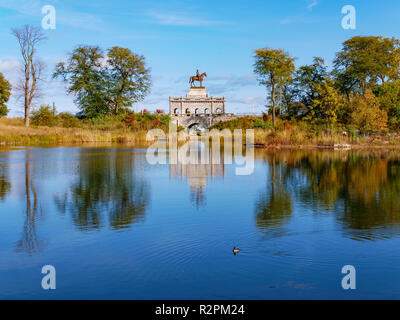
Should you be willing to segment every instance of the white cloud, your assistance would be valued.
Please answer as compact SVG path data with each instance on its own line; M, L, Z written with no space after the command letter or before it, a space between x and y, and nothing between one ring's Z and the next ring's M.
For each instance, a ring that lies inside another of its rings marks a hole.
M7 72L12 71L16 69L20 66L20 64L16 59L6 60L1 60L0 58L0 72Z
M12 85L14 88L20 76L21 65L19 61L15 59L4 60L0 59L0 71L4 76Z
M238 98L233 98L231 101L231 102L240 104L251 105L262 105L262 107L265 103L265 97L257 96L246 96L248 97Z
M41 8L40 1L34 0L21 0L17 1L13 0L0 0L0 7L16 11L19 13L26 15L37 15L41 14Z
M317 0L312 0L312 2L308 4L307 8L310 10L312 10L313 7L317 6L320 2Z
M152 18L154 23L162 25L179 26L204 26L220 24L226 24L226 22L218 20L214 20L203 18L195 17L191 14L173 13L161 13L153 12L148 15Z

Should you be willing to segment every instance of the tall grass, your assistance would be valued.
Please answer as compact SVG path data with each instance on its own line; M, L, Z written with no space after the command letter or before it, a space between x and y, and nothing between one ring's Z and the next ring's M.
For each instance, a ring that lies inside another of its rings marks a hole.
M266 147L279 147L284 146L288 147L307 146L318 146L322 147L333 146L339 144L348 144L356 146L400 146L400 136L395 133L380 136L376 135L366 136L358 134L351 129L338 124L334 126L328 127L324 125L307 122L286 121L278 118L276 122L276 127L274 131L270 118L252 116L239 118L230 121L218 123L212 127L221 130L227 128L232 131L235 129L254 129L255 143Z
M161 114L132 114L109 116L99 118L82 120L61 115L57 126L33 126L25 128L23 118L0 118L0 144L15 145L36 145L98 143L131 143L150 144L146 140L147 131L154 128L161 128L167 135L168 129L169 116ZM393 133L382 136L365 136L359 135L346 128L340 127L328 128L324 126L313 125L306 122L294 122L277 119L277 125L274 131L269 119L254 117L244 117L216 124L213 128L222 129L228 128L232 131L236 129L254 129L255 137L255 143L261 146L270 147L329 146L336 144L350 144L354 146L365 147L377 146L394 147L400 146L400 135ZM67 125L72 123L73 127L62 127Z
M144 142L147 130L138 130L134 131L123 123L114 119L104 120L97 122L93 121L80 121L80 127L71 128L67 128L56 126L51 127L47 126L37 126L25 127L22 118L0 118L0 144L21 145L44 145L48 144L87 143L110 142L121 143L127 143Z

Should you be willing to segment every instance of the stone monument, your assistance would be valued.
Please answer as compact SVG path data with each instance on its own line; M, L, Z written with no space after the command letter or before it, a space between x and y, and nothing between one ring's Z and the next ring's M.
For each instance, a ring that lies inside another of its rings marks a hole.
M206 73L199 74L197 69L197 75L190 77L189 83L191 84L189 91L185 97L169 97L170 113L172 120L176 122L178 125L189 128L195 125L205 128L207 128L216 122L224 121L225 109L225 97L213 97L208 94L205 87L202 84L203 78L208 76ZM194 86L195 81L200 81L200 86Z

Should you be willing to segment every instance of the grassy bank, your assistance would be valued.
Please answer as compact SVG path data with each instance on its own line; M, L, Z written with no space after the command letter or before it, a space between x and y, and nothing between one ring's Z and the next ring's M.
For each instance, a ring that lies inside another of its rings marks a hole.
M41 125L34 125L25 128L22 118L0 118L0 145L44 145L67 144L100 143L137 143L143 145L146 141L146 133L153 128L159 128L168 133L169 115L149 114L145 115L130 114L122 116L114 116L88 120L82 120L75 118L71 119L67 117L53 121L51 126ZM309 123L278 120L276 130L273 130L270 120L254 116L250 116L219 123L211 128L220 129L228 129L232 131L236 129L254 129L255 135L255 143L262 147L331 147L338 144L350 144L353 148L386 147L400 147L400 136L395 133L386 133L382 135L373 134L365 135L345 127L326 128L326 126L310 125Z
M37 126L25 127L21 118L2 118L0 121L0 144L13 145L30 145L63 144L98 143L106 142L121 143L133 143L145 141L147 130L143 129L133 130L123 123L115 121L99 121L99 123L80 123L79 126L72 127L50 126Z
M400 134L387 132L381 135L372 133L366 134L345 126L339 126L329 128L325 125L310 124L309 122L292 121L288 121L277 119L276 129L272 130L272 124L270 118L250 116L219 123L211 127L219 130L228 129L232 131L235 129L254 129L255 135L255 143L262 147L296 147L300 146L321 147L331 147L335 145L350 145L357 148L374 147L400 147Z

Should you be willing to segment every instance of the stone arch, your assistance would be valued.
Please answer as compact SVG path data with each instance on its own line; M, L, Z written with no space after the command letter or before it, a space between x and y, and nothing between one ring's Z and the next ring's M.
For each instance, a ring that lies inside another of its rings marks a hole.
M177 115L179 114L179 109L177 108L174 109L174 114Z
M188 115L190 115L190 108L186 108L185 113Z
M207 107L204 111L205 115L210 115L210 109L208 108Z
M200 115L200 110L201 109L197 108L195 109L195 113L197 116Z
M188 128L192 127L196 125L197 125L203 128L208 128L210 125L210 118L206 117L198 116L200 117L193 117L187 118L187 122L186 120L184 124L183 123L180 125L183 125Z
M222 113L222 109L218 107L216 110L217 115L218 114L221 114Z

